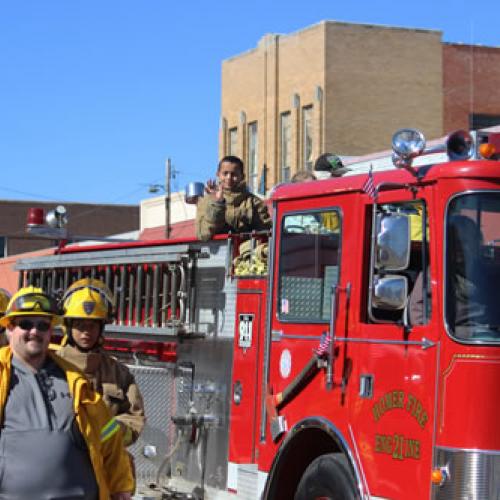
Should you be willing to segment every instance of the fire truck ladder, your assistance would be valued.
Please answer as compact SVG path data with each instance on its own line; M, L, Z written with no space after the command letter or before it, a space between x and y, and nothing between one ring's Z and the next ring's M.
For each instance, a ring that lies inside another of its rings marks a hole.
M60 297L68 286L79 279L87 277L101 279L113 292L115 299L115 318L112 323L106 325L106 332L124 337L140 338L144 340L159 340L174 336L192 334L194 329L196 306L196 295L195 278L198 259L208 257L199 247L187 245L141 248L131 248L63 254L19 260L14 268L19 271L19 287L33 285L43 288L47 292Z

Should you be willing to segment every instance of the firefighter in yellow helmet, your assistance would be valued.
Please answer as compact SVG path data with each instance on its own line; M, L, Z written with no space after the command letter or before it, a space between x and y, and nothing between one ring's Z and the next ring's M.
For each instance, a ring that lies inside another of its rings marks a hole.
M119 424L112 416L100 396L92 389L82 373L71 364L50 352L49 344L53 326L58 322L59 309L55 300L41 289L31 286L21 289L12 297L0 322L7 330L9 345L0 349L0 413L2 424L0 435L0 498L24 499L45 498L83 498L95 500L130 500L134 485L131 465L124 446Z
M77 366L87 377L96 391L100 393L121 427L123 432L125 445L128 446L136 441L144 426L145 420L143 401L141 394L132 374L126 366L111 356L102 348L104 325L112 319L114 304L113 295L103 282L96 279L85 278L74 283L68 288L63 297L64 322L66 331L65 344L58 352L59 355Z
M10 293L4 289L0 287L0 318L4 316L9 302L11 297ZM5 332L5 327L0 327L0 348L8 344L8 341Z

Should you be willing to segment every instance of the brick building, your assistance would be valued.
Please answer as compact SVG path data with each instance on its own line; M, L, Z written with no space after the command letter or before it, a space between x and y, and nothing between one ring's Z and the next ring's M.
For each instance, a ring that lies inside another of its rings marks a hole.
M445 43L443 47L443 91L444 113L444 132L459 129L476 129L500 125L500 48L459 44Z
M222 100L219 155L235 154L244 158L250 189L258 191L264 164L267 172L267 189L278 182L287 181L296 170L310 169L316 157L326 151L348 156L357 156L390 148L390 138L396 129L409 126L419 128L429 140L455 129L468 127L469 115L475 116L475 122L482 126L497 118L484 115L500 113L500 63L500 49L476 48L442 43L442 31L354 24L330 21L325 21L288 35L266 34L255 48L224 61L222 65ZM475 92L473 97L474 107L470 107L469 74L467 68L472 68ZM488 67L492 57L497 63L493 73ZM472 52L474 65L469 61Z
M105 236L132 231L139 229L139 206L129 205L85 204L77 203L63 203L68 215L68 234L87 236ZM28 208L33 207L43 208L45 213L55 208L59 203L55 202L23 201L0 200L0 257L51 247L55 243L51 240L41 238L26 233L26 223Z

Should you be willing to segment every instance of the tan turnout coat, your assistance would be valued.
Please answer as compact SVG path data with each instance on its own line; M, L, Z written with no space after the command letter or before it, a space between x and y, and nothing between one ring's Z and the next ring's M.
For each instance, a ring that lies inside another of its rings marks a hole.
M210 239L216 234L227 233L231 231L237 233L266 230L271 228L271 218L266 206L262 200L248 191L244 182L238 186L238 191L232 191L224 190L224 197L225 203L217 202L213 196L206 196L200 199L198 203L196 219L196 231L197 237L201 240L206 241Z
M122 428L124 435L124 440L126 447L136 441L144 426L145 422L143 399L133 376L129 369L123 364L101 349L93 350L85 354L69 344L62 347L57 354L79 368L86 376L95 391L102 395L104 401Z

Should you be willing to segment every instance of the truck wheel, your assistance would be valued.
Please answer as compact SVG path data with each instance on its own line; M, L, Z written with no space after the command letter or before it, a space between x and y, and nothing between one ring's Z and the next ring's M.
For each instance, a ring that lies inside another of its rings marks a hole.
M347 459L342 455L338 453L334 453L321 456L315 459L307 468L300 481L295 495L294 500L354 500L359 498L355 484Z

